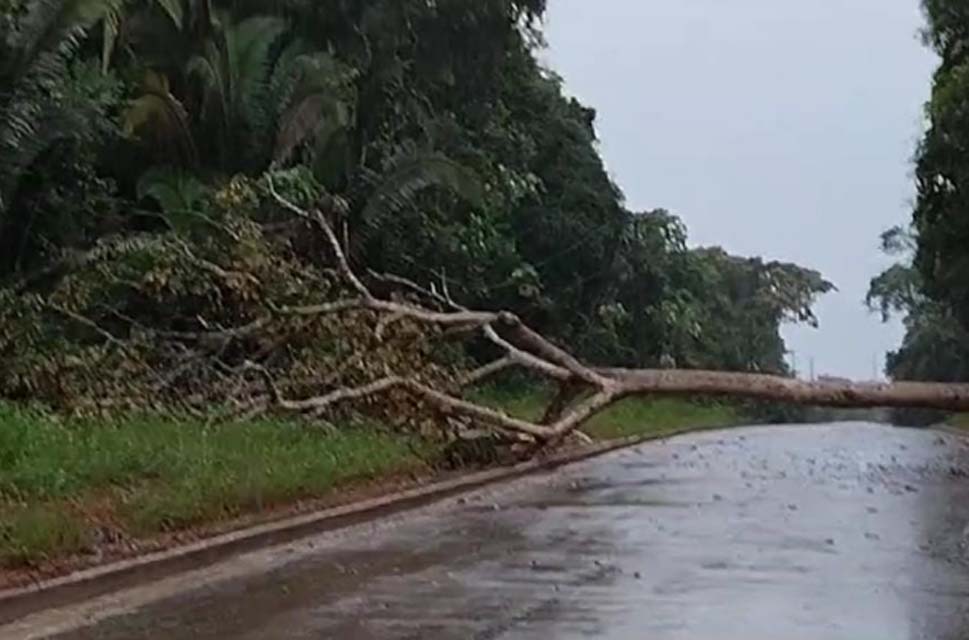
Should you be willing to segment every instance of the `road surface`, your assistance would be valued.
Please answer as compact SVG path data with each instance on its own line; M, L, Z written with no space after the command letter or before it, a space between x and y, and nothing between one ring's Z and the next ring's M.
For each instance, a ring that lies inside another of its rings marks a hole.
M392 518L245 556L223 565L65 611L44 613L0 632L0 638L55 637L59 640L288 639L391 640L601 639L632 640L843 639L847 640L950 639L969 638L969 441L931 431L901 430L858 423L829 426L758 428L689 436L642 446Z

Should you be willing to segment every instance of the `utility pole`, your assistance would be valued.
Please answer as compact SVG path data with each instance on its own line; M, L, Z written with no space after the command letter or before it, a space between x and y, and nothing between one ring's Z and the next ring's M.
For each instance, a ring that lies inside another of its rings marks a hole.
M810 356L810 379L812 382L816 381L815 370L815 360L814 356Z

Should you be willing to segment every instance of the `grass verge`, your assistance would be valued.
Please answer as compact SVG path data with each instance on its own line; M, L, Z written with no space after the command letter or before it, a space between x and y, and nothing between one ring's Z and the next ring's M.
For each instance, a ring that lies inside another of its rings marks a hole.
M583 430L593 438L603 440L635 436L655 435L660 436L687 428L708 428L735 425L744 421L738 410L730 405L712 402L696 402L673 398L659 398L637 397L621 401L591 419ZM534 421L540 419L553 394L547 387L533 386L524 391L489 388L476 392L474 399L488 406L503 410L515 417Z
M69 420L0 403L0 569L27 569L97 552L106 545L126 544L137 551L138 541L211 525L331 495L357 483L428 471L427 460L437 460L442 453L439 445L385 431L371 425L328 431L286 421L262 421L212 425L196 420L141 416L108 421ZM584 431L600 440L640 435L663 435L684 429L734 425L743 420L731 406L670 399L629 399L593 418ZM511 392L489 389L478 392L475 399L519 417L538 420L551 395L549 391L533 386Z
M954 414L945 421L945 424L951 427L969 431L969 413L960 413L958 414Z
M99 544L135 539L182 530L319 497L343 485L425 469L424 459L434 456L431 445L366 426L331 432L276 420L208 426L201 421L140 417L108 422L61 420L47 414L0 405L0 568L20 568L95 549Z

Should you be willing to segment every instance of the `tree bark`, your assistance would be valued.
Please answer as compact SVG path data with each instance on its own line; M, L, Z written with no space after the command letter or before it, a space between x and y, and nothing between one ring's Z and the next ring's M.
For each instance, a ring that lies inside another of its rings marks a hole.
M541 424L546 425L550 425L558 422L569 407L581 394L583 390L583 386L570 380L568 380L559 384L558 390L546 410L542 418Z
M599 372L621 384L625 395L659 394L724 396L773 401L794 404L846 408L904 407L934 409L956 412L969 411L969 384L955 384L902 382L884 384L807 382L778 376L695 370L642 370L606 369Z

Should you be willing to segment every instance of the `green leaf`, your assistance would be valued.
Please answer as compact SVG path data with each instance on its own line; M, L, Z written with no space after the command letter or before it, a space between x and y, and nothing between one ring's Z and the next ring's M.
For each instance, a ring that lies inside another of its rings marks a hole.
M184 28L184 9L182 0L155 0L156 4L161 8L172 21L177 28Z
M137 185L137 195L139 200L152 199L158 203L168 223L177 231L187 231L205 217L198 209L208 193L208 188L190 173L172 167L162 167L149 170L140 179Z
M113 54L119 34L121 17L120 12L113 11L105 17L103 25L102 44L102 55L101 59L102 71L106 73L109 69Z

